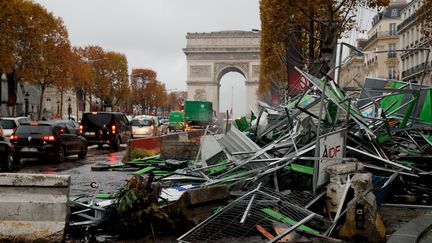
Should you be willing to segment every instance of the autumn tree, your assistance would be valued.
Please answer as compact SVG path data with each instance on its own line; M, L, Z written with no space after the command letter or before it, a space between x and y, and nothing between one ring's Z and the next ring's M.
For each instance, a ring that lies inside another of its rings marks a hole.
M302 68L306 67L308 71L314 72L315 74L324 73L328 70L329 58L334 58L336 41L341 35L359 27L354 19L358 10L363 7L374 8L388 5L389 0L312 0L306 1L284 0L260 0L261 36L260 50L261 60L259 92L261 98L268 100L271 90L275 87L287 86L287 71L290 67L295 66Z
M422 34L425 38L428 46L432 46L432 1L428 0L424 1L422 1L422 4L420 8L417 13L418 19L419 28Z
M86 61L90 68L92 80L91 79L87 86L83 86L84 92L88 97L88 101L90 105L90 111L94 110L93 109L93 96L97 93L98 88L102 86L103 83L108 83L109 81L105 79L105 75L97 70L102 70L103 68L102 62L105 60L105 52L102 47L94 45L90 45L92 46L87 46L82 48L78 50L82 58Z
M104 102L105 106L110 106L114 107L119 105L122 100L126 99L129 93L129 89L128 66L126 56L123 54L111 51L105 51L101 46L88 46L83 48L82 54L82 58L88 62L92 72L92 79L88 86L85 88L88 95L90 104L92 104L93 95Z
M55 21L56 26L51 33L48 33L44 39L44 43L41 47L40 52L40 59L38 63L33 64L32 73L33 71L33 78L29 80L31 84L35 84L39 87L41 92L37 114L39 119L41 119L42 113L43 97L47 89L53 87L57 88L60 92L60 96L61 108L63 105L63 96L64 92L72 87L71 74L71 66L72 56L71 47L67 31L61 19L57 18Z
M40 5L27 0L10 0L6 1L0 1L0 30L0 74L6 74L8 86L8 106L15 108L16 98L17 84L22 81L35 81L35 69L40 68L40 64L45 53L47 42L52 40L54 33L56 33L57 23L53 15ZM11 115L15 115L15 110L14 108Z
M79 109L85 110L86 96L86 91L89 90L90 85L93 78L93 74L90 65L86 59L84 59L84 52L85 54L84 48L80 47L72 47L72 61L71 65L72 71L72 81L76 94L77 105L76 109L77 113L77 118Z
M113 108L116 107L124 100L129 96L129 84L128 65L126 56L123 54L111 51L106 54L106 58L105 62L108 62L108 64L106 72L109 79L108 88L108 93L101 94L101 98L105 101L105 104L110 104ZM99 87L102 89L104 87Z
M174 92L170 92L167 96L167 99L166 106L168 110L168 111L179 110L180 108L181 101Z
M150 94L151 90L147 86L148 83L156 80L157 74L156 72L150 69L134 68L130 76L131 76L132 104L139 108L143 114L147 114L150 107Z
M166 89L164 84L156 80L152 80L147 84L147 88L146 91L149 98L149 103L151 110L155 113L153 114L157 114L158 109L163 106L166 98Z

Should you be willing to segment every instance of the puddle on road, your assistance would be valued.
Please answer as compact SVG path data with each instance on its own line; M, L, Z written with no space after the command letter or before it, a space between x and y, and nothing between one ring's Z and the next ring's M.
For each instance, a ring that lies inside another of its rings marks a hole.
M119 157L119 153L111 153L108 157L108 163L111 164L116 164L121 161L123 157L123 152L121 158Z

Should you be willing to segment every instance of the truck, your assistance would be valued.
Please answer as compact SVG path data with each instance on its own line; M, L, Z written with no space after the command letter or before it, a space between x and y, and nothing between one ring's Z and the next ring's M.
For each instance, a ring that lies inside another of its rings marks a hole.
M213 115L212 102L208 101L196 101L186 100L184 104L185 121L188 128L204 128L208 125L212 124L213 120Z

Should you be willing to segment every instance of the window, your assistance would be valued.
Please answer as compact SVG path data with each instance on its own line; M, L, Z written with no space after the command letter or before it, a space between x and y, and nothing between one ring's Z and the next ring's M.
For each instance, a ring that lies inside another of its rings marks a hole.
M390 79L394 79L398 78L396 76L396 70L395 66L389 66L388 73L388 78Z
M390 23L389 26L389 33L391 36L396 35L396 29L397 31L396 27L396 24L394 23Z
M389 44L388 49L388 58L396 58L396 54L395 49L396 51L396 46L393 42L392 44Z
M398 10L396 9L392 9L391 13L391 17L397 17L398 15Z

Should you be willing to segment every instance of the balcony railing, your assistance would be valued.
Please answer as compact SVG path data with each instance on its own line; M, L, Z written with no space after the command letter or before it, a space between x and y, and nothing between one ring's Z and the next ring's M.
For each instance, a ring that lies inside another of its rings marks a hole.
M425 62L422 63L417 65L406 70L402 72L402 78L405 78L412 75L417 74L425 70L425 66L424 68ZM430 65L427 65L426 70L428 69Z
M392 51L389 51L388 54L388 58L396 58L397 56L396 52Z
M415 20L417 16L417 12L415 12L410 16L397 26L397 31L399 31L411 23Z
M392 37L392 36L397 37L397 36L395 31L380 31L375 33L369 38L368 39L365 44L365 47L369 46L370 44L379 38Z

